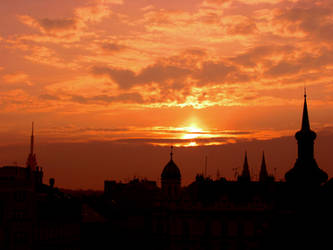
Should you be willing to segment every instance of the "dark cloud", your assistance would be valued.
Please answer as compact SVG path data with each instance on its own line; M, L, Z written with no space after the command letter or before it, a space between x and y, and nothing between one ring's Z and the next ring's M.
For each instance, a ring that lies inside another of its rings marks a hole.
M199 80L199 85L203 85L209 83L221 83L225 82L228 77L229 76L230 76L232 72L236 72L237 70L236 66L228 65L224 62L215 62L207 61L202 64L202 66L199 70L194 73L194 77Z
M154 129L149 131L154 132L161 133L180 134L188 134L207 135L249 135L254 133L251 131L222 131L224 130L218 131L212 131L194 132L190 132L186 130L181 130L157 129L159 130Z
M144 101L142 97L139 93L125 93L116 96L100 95L92 97L91 100L97 101L101 101L107 103L115 102L130 103L143 103Z
M126 46L115 43L104 43L100 46L106 51L111 52L117 52L125 50L127 48Z
M46 94L42 94L44 95L40 95L39 98L45 100L59 100L59 97L52 95Z
M205 138L185 139L164 138L132 138L120 139L116 140L116 142L123 143L134 143L155 144L171 144L169 145L176 144L187 144L193 142L194 142L200 145L202 144L215 143L219 143L228 142L230 139L230 137L216 137L212 138ZM238 139L236 140L243 141L244 141L244 139Z
M135 85L145 84L150 83L163 83L168 80L183 79L192 72L188 69L175 66L171 65L166 65L157 63L152 65L145 68L140 72L136 74L136 73L130 70L104 67L94 67L92 71L94 75L103 75L107 74L113 81L117 83L120 88L126 89L130 88Z
M79 128L81 129L77 129L76 132L89 132L91 131L96 132L129 132L133 131L133 129L127 128ZM71 132L73 132L72 130Z
M282 61L280 62L269 69L266 73L266 75L274 77L277 77L286 75L290 75L299 73L301 69L301 65L297 64L293 64L288 62Z
M249 19L246 19L248 20L242 22L230 25L227 26L226 30L227 34L234 35L247 35L255 33L257 31L257 27L255 22L253 20Z
M54 19L44 18L37 20L37 21L41 27L47 31L51 31L62 30L70 29L74 28L76 24L76 20L71 18L59 19Z
M294 75L302 73L307 73L311 76L310 72L318 71L322 71L322 74L324 74L325 67L333 65L333 51L325 48L321 48L317 53L310 54L306 52L301 53L297 58L292 57L283 59L277 63L272 65L265 73L266 76L271 77L275 77L287 75Z
M293 52L294 52L296 48L292 46L288 45L276 45L273 44L269 45L265 45L259 46L249 49L249 50L234 57L230 59L232 61L243 66L250 67L254 67L259 64L265 64L263 65L271 64L271 58L275 56L276 55L281 56L288 55Z
M276 14L274 20L275 24L282 25L287 32L292 33L300 31L307 33L313 39L324 41L333 41L333 8L331 2L323 3L319 4L315 1L303 3L303 1L295 4L295 6L291 8L280 9Z
M138 83L136 75L134 71L123 69L110 68L106 67L93 67L92 72L93 74L98 75L108 75L113 81L117 83L120 88L127 89Z
M112 103L144 103L144 101L142 97L139 93L123 93L125 94L113 95L115 96L109 95L99 95L90 97L86 97L79 95L75 95L71 96L71 101L76 102L83 104L100 103L107 103L105 104Z

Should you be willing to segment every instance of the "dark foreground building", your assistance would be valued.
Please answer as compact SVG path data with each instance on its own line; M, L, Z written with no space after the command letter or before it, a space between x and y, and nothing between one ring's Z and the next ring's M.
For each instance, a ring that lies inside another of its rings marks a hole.
M185 187L181 185L181 170L173 159L173 149L171 148L170 159L162 170L161 177L161 189L154 181L135 179L126 184L113 181L105 181L104 193L92 192L78 192L64 193L54 187L54 179L47 185L43 184L43 170L38 166L34 152L34 138L32 133L31 140L31 148L26 167L8 166L0 168L0 249L10 250L59 249L63 250L76 249L155 249L159 250L234 249L327 249L331 249L333 198L333 180L327 181L328 175L318 167L314 157L314 141L317 133L311 131L305 95L301 130L297 132L295 136L298 143L298 154L294 167L285 174L286 181L275 181L273 176L268 173L264 153L258 181L253 180L245 153L243 169L237 180L231 181L221 178L214 180L198 174L193 183Z
M12 166L5 166L0 168L0 249L9 250L47 250L51 249L68 250L72 250L79 249L80 244L81 206L79 202L64 194L54 187L54 179L51 179L49 185L43 184L43 169L37 166L36 156L34 152L34 136L32 130L31 141L31 148L26 167Z
M331 246L330 240L332 233L332 217L333 180L327 182L328 175L318 167L314 157L314 141L317 134L311 130L308 116L307 103L305 95L301 130L297 132L295 136L298 143L298 155L294 167L287 172L285 176L286 182L275 181L273 176L268 175L264 154L258 181L252 181L246 154L242 172L236 181L229 181L223 178L214 181L201 175L197 176L195 181L187 187L181 187L181 171L174 161L172 150L169 161L164 168L161 175L161 190L155 185L150 186L144 181L136 181L135 188L133 183L122 184L105 180L105 191L104 202L109 205L108 209L104 208L105 216L109 218L109 227L118 233L119 244L128 249L136 247L147 249L173 249L178 250L213 249L326 249ZM133 190L127 194L132 185ZM143 193L146 198L141 200ZM127 204L128 200L132 205Z

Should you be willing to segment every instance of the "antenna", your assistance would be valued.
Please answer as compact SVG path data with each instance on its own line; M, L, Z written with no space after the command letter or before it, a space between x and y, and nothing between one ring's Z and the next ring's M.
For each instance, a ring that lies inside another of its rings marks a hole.
M34 122L32 122L31 138L30 147L30 154L33 155L34 153Z

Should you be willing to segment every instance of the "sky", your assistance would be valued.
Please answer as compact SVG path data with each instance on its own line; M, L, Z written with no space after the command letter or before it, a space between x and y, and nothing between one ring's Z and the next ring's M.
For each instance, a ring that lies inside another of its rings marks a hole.
M311 126L318 133L316 157L321 168L333 176L329 158L333 131L333 73L333 0L167 0L1 0L0 7L0 165L16 164L24 165L29 149L29 140L32 120L35 126L37 160L45 171L45 178L55 177L57 185L68 188L102 189L104 179L127 180L135 176L159 181L159 176L168 159L169 147L175 145L175 157L183 174L183 183L189 183L202 168L205 156L209 159L209 175L214 176L218 173L232 179L240 170L245 149L249 151L249 160L255 174L260 165L261 153L265 150L270 171L283 180L284 171L292 167L296 157L296 142L292 137L300 127L304 86L307 90Z

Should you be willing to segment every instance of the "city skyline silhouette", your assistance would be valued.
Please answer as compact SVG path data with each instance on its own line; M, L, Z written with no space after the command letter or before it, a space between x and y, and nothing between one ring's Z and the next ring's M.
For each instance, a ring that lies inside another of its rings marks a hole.
M262 150L266 152L267 168L276 173L277 179L283 179L297 149L291 143L294 131L299 128L301 99L304 86L308 87L310 115L313 129L318 133L317 162L331 177L333 173L330 163L330 149L333 135L331 68L333 62L331 5L329 0L260 0L256 1L234 0L189 0L185 2L144 0L132 1L128 0L36 1L32 3L22 0L3 0L0 6L0 39L0 121L0 161L1 165L25 165L30 123L35 122L36 151L40 164L48 168L47 177L56 177L58 185L68 188L104 189L101 183L104 177L125 181L136 176L159 180L158 166L163 164L162 157L168 153L168 147L174 145L185 172L185 183L189 184L203 168L208 156L208 174L214 177L218 171L228 178L235 178L235 167L240 172L244 150L248 151L249 167L259 174ZM116 162L117 169L112 168L108 162ZM98 174L90 165L98 165ZM276 152L284 152L281 160ZM81 174L79 178L75 174L79 168Z
M161 250L235 250L330 249L333 218L333 172L332 159L333 137L333 0L81 0L0 0L0 250L88 250L128 249Z
M205 167L188 186L183 183L182 167L174 159L174 146L170 147L169 159L160 173L160 186L154 181L135 177L126 183L111 179L104 179L104 192L62 189L57 186L54 178L50 178L47 185L44 177L45 169L39 166L35 149L34 122L32 126L30 141L30 149L25 166L4 166L0 168L0 233L1 239L0 247L4 249L26 250L35 249L109 249L117 246L127 250L136 247L143 249L163 249L167 250L186 249L272 249L313 247L317 249L326 249L330 242L333 202L332 198L333 186L333 178L328 179L327 173L318 166L315 159L314 144L316 133L311 128L307 104L307 95L304 93L304 100L301 127L294 135L298 145L295 165L285 173L285 181L275 180L275 176L268 171L264 151L262 155L260 172L256 178L248 163L248 152L245 151L242 169L235 179L229 180L222 176L214 179L207 175L208 157L205 158ZM110 234L115 237L110 245Z
M69 189L90 189L103 190L102 183L104 179L115 179L119 181L127 182L133 178L150 179L159 182L159 170L165 159L170 146L150 146L139 143L135 143L127 145L120 143L87 143L73 143L73 147L69 147L69 151L73 153L71 160L69 154L64 151L59 152L47 149L47 157L54 159L60 156L60 160L66 159L70 159L74 167L69 164L63 164L64 169L62 174L53 174L54 168L53 164L47 168L52 173L45 173L46 177L60 179L60 186ZM297 146L292 144L294 138L290 137L283 137L271 140L246 140L225 145L209 146L184 147L180 146L176 147L176 158L181 164L185 171L183 182L187 185L193 181L196 175L206 172L210 178L216 179L216 173L219 171L221 176L231 180L237 179L241 174L243 167L243 158L244 151L249 151L250 170L253 180L259 180L260 170L262 162L262 151L266 151L266 160L267 168L271 174L278 180L285 180L284 174L294 163L294 155L297 151ZM75 178L75 172L69 171L77 166L84 166L86 170L91 171L90 166L96 158L94 154L88 155L87 158L83 156L83 161L89 160L83 163L80 159L80 148L84 148L85 151L96 152L104 163L100 166L109 166L108 160L114 155L118 156L117 162L124 160L131 173L122 173L121 177L112 174L116 168L112 166L107 167L106 171L101 167L101 173L93 169L95 173L98 177L94 180L95 184L91 185L85 181L86 185L69 185L63 181L64 175L68 176L67 181L72 184ZM35 146L35 137L31 136L30 150L35 151L29 160L36 161L36 157L35 152L40 152L43 147L50 147L49 145L45 144ZM323 149L328 153L326 143L323 145L316 143L314 149L320 157L321 150L317 150L316 147ZM2 165L15 165L24 166L26 160L21 160L21 164L17 161L5 163ZM20 146L24 158L26 159L28 144ZM321 160L321 165L330 175L332 171L327 164ZM49 160L44 161L43 153L38 155L39 161L42 155L42 165L47 167ZM283 151L285 155L281 155L281 147L281 144L288 149ZM12 155L17 158L17 152L14 145ZM152 167L155 171L155 176L148 172ZM112 150L119 147L116 153L112 154ZM51 149L63 144L55 145L51 144ZM196 138L186 139L192 141L199 140ZM304 124L303 117L300 121L301 125ZM324 159L328 159L330 155L326 154ZM126 157L131 154L135 157ZM209 160L208 165L204 160ZM328 137L326 141L331 142ZM167 143L174 145L171 141ZM136 162L140 162L138 167ZM138 152L137 148L141 148ZM104 162L106 158L108 162Z

